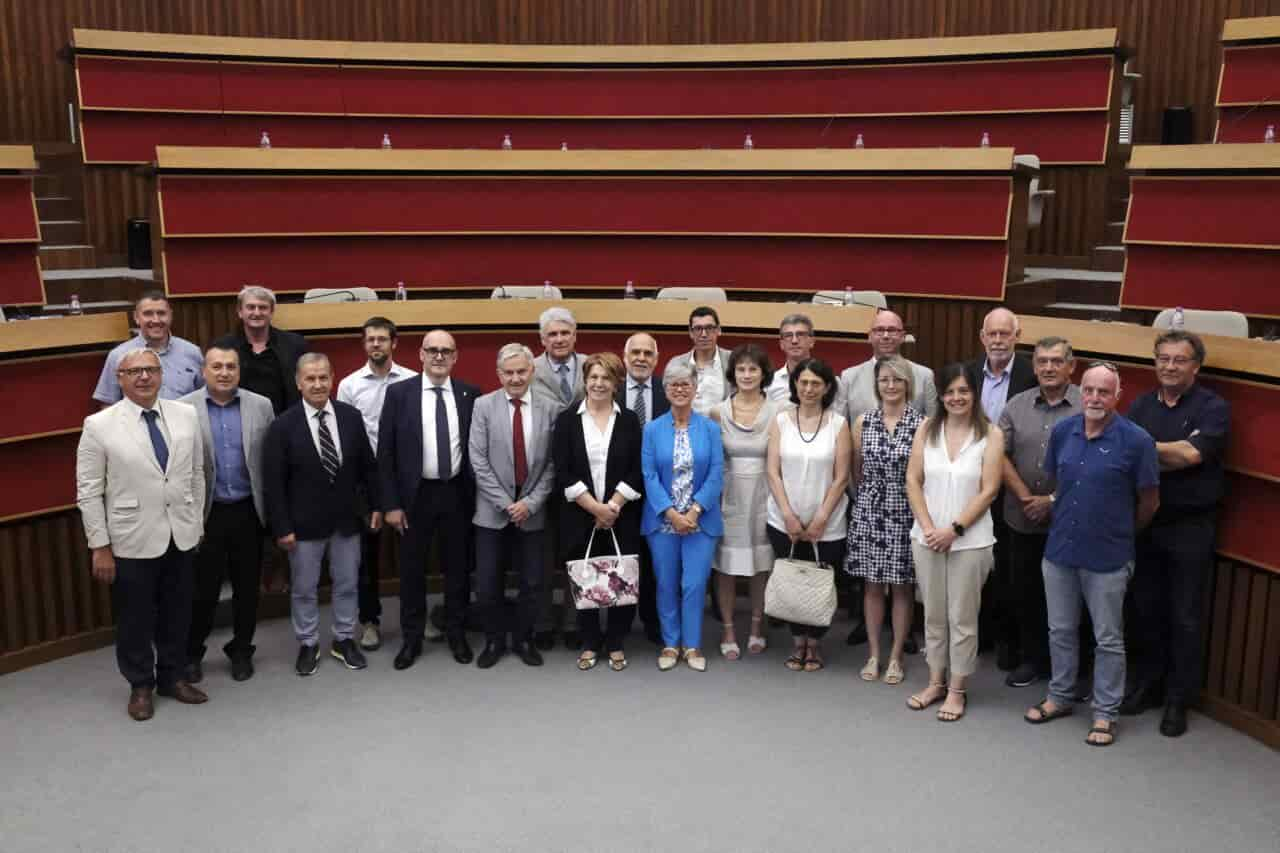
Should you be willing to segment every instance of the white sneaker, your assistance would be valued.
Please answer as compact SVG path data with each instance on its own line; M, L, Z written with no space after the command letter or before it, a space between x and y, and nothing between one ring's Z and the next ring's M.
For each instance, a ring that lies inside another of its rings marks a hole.
M361 648L367 651L373 651L379 649L382 643L382 640L378 624L374 623L367 623L363 625L360 635L359 644Z

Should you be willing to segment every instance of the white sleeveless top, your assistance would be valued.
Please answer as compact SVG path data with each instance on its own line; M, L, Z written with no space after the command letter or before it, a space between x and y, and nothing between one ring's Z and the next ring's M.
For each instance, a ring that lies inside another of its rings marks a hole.
M794 418L795 406L788 406L776 416L780 434L779 450L782 479L787 498L795 514L805 525L814 517L834 479L834 468L838 433L845 423L845 417L830 410L823 416L825 423L811 439L801 437ZM843 492L828 521L820 541L840 540L845 537L847 529L847 494ZM787 526L771 492L767 504L767 524L784 533Z
M923 455L924 471L923 491L929 514L936 528L949 528L966 506L980 490L983 457L987 444L986 436L976 442L971 432L954 462L949 458L946 448L946 425L944 420L938 443L925 442ZM993 524L989 508L950 546L953 551L990 547L995 541ZM924 534L917 521L912 527L910 536L914 542L924 544Z

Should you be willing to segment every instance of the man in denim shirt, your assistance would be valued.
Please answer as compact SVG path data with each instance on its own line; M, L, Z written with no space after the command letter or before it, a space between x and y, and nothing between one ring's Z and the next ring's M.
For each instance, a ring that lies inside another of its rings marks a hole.
M1052 674L1046 699L1026 712L1027 723L1040 724L1071 714L1078 662L1078 628L1081 599L1088 608L1094 627L1096 646L1094 675L1093 724L1085 743L1105 747L1114 742L1118 708L1123 698L1126 662L1124 643L1123 611L1126 589L1133 570L1136 531L1148 525L1159 504L1159 469L1155 445L1148 433L1115 412L1122 391L1118 369L1109 362L1093 362L1083 375L1081 386L1083 413L1063 420L1052 431L1043 466L1057 481L1048 541L1042 568L1045 582Z

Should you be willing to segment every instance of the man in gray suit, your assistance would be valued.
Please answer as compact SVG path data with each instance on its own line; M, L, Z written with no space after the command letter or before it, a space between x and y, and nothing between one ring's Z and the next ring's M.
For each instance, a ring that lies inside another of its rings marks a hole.
M206 702L207 695L183 679L183 665L191 608L194 551L203 533L205 489L202 439L195 412L189 404L159 398L162 382L162 363L153 349L143 348L123 354L115 372L124 399L85 419L76 459L77 500L91 557L93 578L112 585L117 626L116 647L118 667L132 687L127 712L135 721L149 720L154 714L153 692L189 705Z
M710 306L699 306L691 312L689 320L689 333L694 347L690 352L673 357L667 364L664 373L676 365L686 365L692 369L697 377L697 389L693 403L693 409L700 414L706 415L728 396L728 388L725 373L731 351L719 347L717 343L721 330L718 313Z
M253 637L256 625L266 513L263 492L262 449L274 412L270 399L240 387L239 353L233 348L212 347L205 353L203 371L205 386L180 399L195 408L203 437L205 478L205 537L195 559L195 589L187 648L186 681L198 684L203 678L202 663L223 580L231 580L234 636L224 647L234 680L243 682L253 676Z
M847 403L845 413L848 424L854 423L859 416L878 407L878 399L875 394L874 368L878 359L899 354L906 337L905 326L899 314L886 309L879 309L874 314L868 336L872 351L872 358L842 371L839 378ZM914 378L915 397L908 403L925 416L933 414L936 409L936 393L933 372L929 367L908 361Z
M480 669L491 668L505 653L507 628L504 610L503 571L509 561L519 574L518 619L512 631L514 652L529 666L540 666L544 659L531 642L535 606L544 580L542 547L548 500L555 479L551 452L552 427L559 410L531 391L535 367L532 352L521 344L513 343L503 346L497 355L497 374L503 388L476 399L473 411L468 450L476 484L475 537L475 588L485 624L486 644L476 663Z

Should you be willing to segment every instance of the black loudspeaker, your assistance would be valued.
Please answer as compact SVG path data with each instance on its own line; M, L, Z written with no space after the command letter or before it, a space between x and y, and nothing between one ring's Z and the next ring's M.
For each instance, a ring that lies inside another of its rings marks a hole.
M127 260L129 269L150 269L152 265L152 259L150 223L147 219L134 218L127 221Z
M1190 107L1181 106L1165 108L1162 121L1161 145L1184 145L1193 143L1193 114Z

